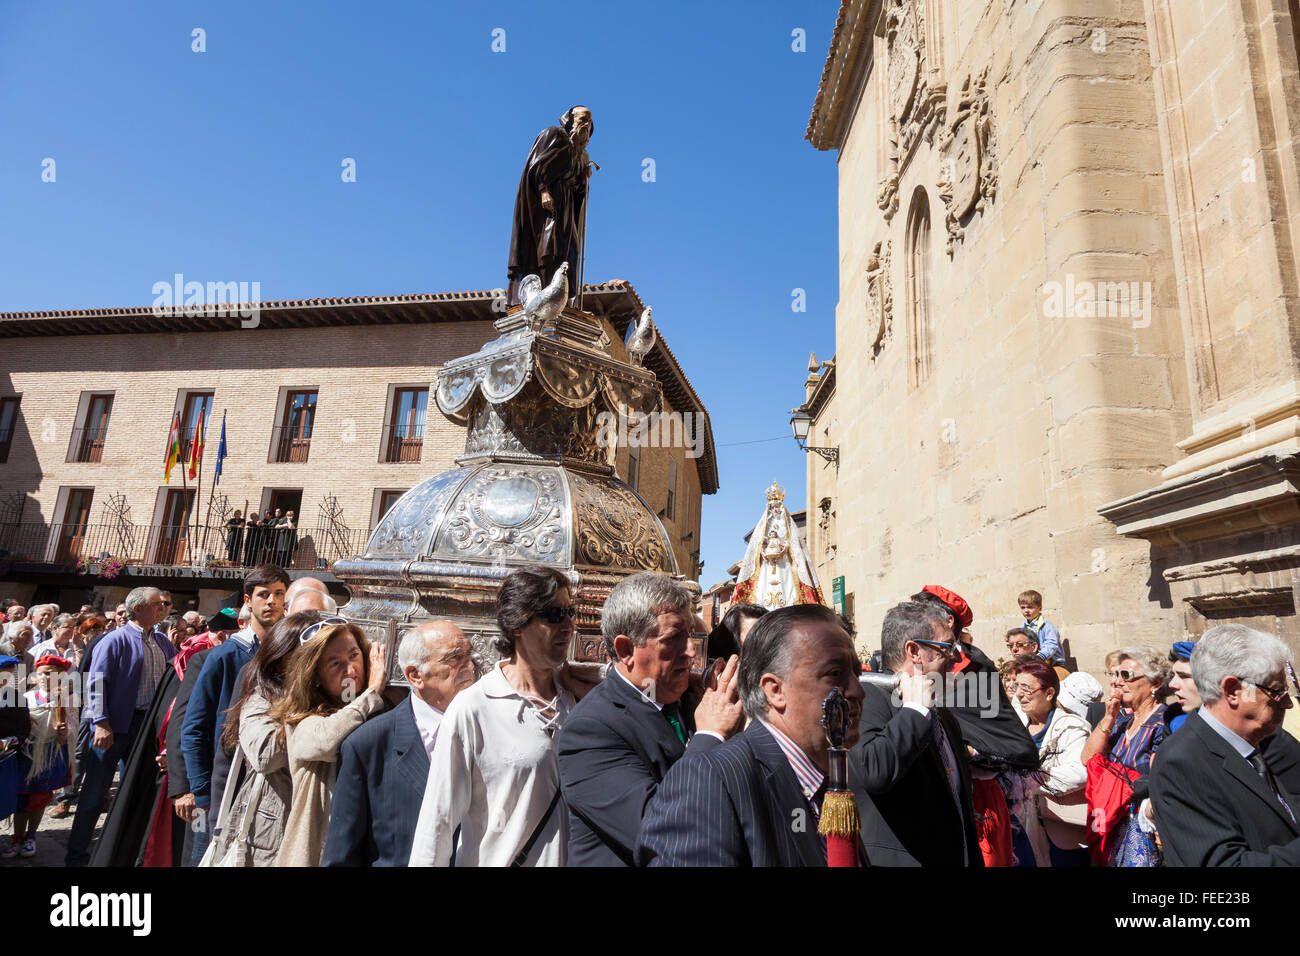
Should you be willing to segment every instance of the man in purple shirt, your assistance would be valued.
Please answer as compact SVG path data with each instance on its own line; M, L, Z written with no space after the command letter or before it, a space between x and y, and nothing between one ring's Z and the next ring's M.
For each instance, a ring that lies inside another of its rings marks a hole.
M66 866L85 866L90 860L90 843L118 762L128 753L141 726L155 690L176 650L155 628L167 613L168 605L160 589L143 587L132 590L124 601L129 619L124 625L107 634L95 644L84 690L84 720L94 731L86 757L86 771L65 858Z

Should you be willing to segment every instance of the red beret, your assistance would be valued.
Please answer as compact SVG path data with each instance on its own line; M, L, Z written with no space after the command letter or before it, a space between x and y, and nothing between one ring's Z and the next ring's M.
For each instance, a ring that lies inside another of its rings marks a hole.
M961 596L950 590L938 585L925 585L921 591L934 595L950 608L956 620L964 627L969 627L973 620L973 614L968 604Z
M45 666L53 666L58 668L63 671L67 671L72 666L70 661L65 658L54 655L47 654L37 659L34 663L33 668L39 668Z

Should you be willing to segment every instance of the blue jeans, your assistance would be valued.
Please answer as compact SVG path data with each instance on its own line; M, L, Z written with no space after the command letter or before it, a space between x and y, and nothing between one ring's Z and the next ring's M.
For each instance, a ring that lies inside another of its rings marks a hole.
M203 830L195 830L193 834L191 858L187 861L183 861L183 866L192 867L197 867L208 847L211 836L211 828L212 819L211 808L200 808L200 811L206 814Z
M113 744L105 751L91 744L86 751L85 771L65 857L65 865L71 867L86 866L90 860L90 848L96 825L118 764L129 752L132 743L144 722L145 711L135 711L126 734L115 734Z

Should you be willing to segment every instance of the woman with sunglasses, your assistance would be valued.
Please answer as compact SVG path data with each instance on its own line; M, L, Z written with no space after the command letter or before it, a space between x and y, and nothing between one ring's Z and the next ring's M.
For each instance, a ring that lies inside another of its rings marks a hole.
M270 708L270 717L280 725L278 741L285 749L292 782L292 796L276 866L319 866L327 836L330 802L341 747L347 736L386 707L381 694L387 682L384 644L369 642L360 627L334 616L303 629L299 637L300 647L292 657L286 670L284 695Z
M567 811L560 798L555 739L559 728L576 702L557 675L566 660L574 628L571 594L566 577L555 569L532 565L512 572L503 582L497 600L497 620L501 632L495 646L505 656L475 684L454 698L444 715L431 758L428 780L410 855L410 866L446 866L454 853L456 866L564 866L568 836ZM460 828L458 847L453 845L456 827Z
M219 812L208 851L200 866L272 867L281 845L293 787L286 750L280 737L280 725L270 717L269 710L285 694L287 665L301 645L301 634L323 622L318 611L306 611L284 616L272 627L243 673L241 689L229 711L221 736L222 749L235 754L228 780L241 780L238 788L228 787Z
M1141 780L1149 771L1152 758L1166 736L1164 699L1171 674L1165 654L1152 646L1121 650L1117 666L1108 670L1112 690L1106 702L1106 711L1085 745L1080 759L1089 769L1090 782L1089 819L1092 831L1105 836L1094 849L1094 857L1109 866L1158 866L1158 855L1152 842L1145 840L1133 819L1140 797L1145 795L1145 781ZM1094 784L1104 774L1125 779L1130 796L1122 803L1100 803ZM1131 796L1135 789L1139 798Z

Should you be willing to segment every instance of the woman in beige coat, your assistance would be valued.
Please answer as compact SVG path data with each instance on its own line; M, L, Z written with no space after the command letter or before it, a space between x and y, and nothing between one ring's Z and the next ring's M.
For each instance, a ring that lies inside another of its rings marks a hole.
M269 717L271 705L285 694L287 665L300 646L301 633L322 621L321 613L309 610L281 618L262 642L244 677L241 693L230 710L220 742L227 751L236 751L227 788L209 850L201 866L272 867L281 845L292 789L287 753L280 737L280 725ZM243 777L237 789L233 783Z
M336 774L340 748L347 736L385 708L381 693L386 684L384 644L370 644L361 629L353 624L330 619L301 632L302 646L294 656L288 670L286 694L271 707L270 716L280 724L292 781L292 799L276 866L320 866L328 828L331 794Z

